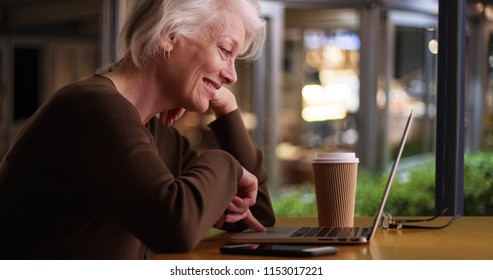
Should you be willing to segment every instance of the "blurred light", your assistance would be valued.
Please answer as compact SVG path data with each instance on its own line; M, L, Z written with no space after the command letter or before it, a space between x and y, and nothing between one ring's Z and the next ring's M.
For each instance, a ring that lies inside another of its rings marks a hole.
M277 144L275 152L277 157L281 159L288 160L296 160L303 156L301 154L300 148L290 143L284 143Z
M387 99L386 95L383 90L380 90L377 92L376 101L378 108L382 109L384 108L387 102L386 98Z
M350 98L351 94L351 89L349 85L345 84L329 84L325 86L324 91L324 96L326 99L339 100L344 100Z
M319 79L322 84L327 84L331 82L331 81L336 79L337 77L333 70L323 69L319 72Z
M320 104L324 98L324 95L322 86L318 85L305 85L302 90L302 94L304 101L308 104Z
M348 129L348 130L342 133L341 138L342 142L345 144L349 145L353 145L357 143L359 136L359 135L356 129Z
M486 6L484 10L484 12L486 16L489 20L492 20L493 18L493 11L491 6Z
M431 39L428 45L429 51L433 54L437 54L438 52L438 43L436 39L432 39L432 41Z
M342 50L337 46L333 44L328 44L324 49L324 54L327 60L335 66L338 66L343 64L344 60L344 56Z
M340 131L336 133L336 137L335 140L337 145L353 145L357 143L359 136L359 135L356 129L351 128L345 131Z
M345 50L359 50L361 45L360 39L359 38L356 34L352 33L344 32L346 33L337 33L334 37L333 39L335 43L340 49Z
M312 49L320 49L324 48L325 44L325 38L324 34L319 32L313 31L307 31L304 36L304 40L305 44L306 47Z
M305 107L302 111L302 117L305 121L310 122L345 119L347 113L346 108L341 104L334 104L332 105L310 106Z
M255 114L246 112L242 112L241 115L243 119L243 121L247 130L251 131L255 129L257 126L258 122L257 118Z
M335 34L329 34L321 32L315 31L306 31L304 37L304 41L306 48L319 49L325 48L328 44L332 44L336 46L342 50L359 50L361 46L361 42L357 34L352 32L339 32Z
M304 113L303 118L307 121L318 121L332 119L341 119L345 117L348 112L354 112L358 110L359 106L359 98L358 93L353 91L351 87L347 84L341 83L336 83L332 84L329 84L324 87L317 85L307 85L303 87L302 92L304 109L310 108ZM323 110L335 110L335 112L323 112Z
M476 3L476 7L477 11L481 13L483 12L485 8L484 4L480 3Z

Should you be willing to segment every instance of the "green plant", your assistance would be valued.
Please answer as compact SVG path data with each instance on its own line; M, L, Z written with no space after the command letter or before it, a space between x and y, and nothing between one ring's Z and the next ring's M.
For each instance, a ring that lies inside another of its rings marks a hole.
M401 171L396 174L391 191L387 200L385 210L390 212L394 215L404 216L407 215L428 215L434 213L434 174L433 169L426 165L419 168L406 171ZM377 211L388 178L387 174L370 174L366 171L359 174L355 214L357 216L373 216Z
M468 154L465 156L464 179L464 207L466 215L493 215L493 152L483 153Z
M405 216L416 215L420 216L425 215L431 215L435 214L435 173L434 162L423 165L417 168L406 171L403 171L397 175L391 192L389 196L388 202L386 209L394 215Z
M286 216L289 217L297 216L304 217L317 216L316 205L313 186L310 184L306 184L308 185L299 186L295 189L284 193L273 198L273 206L275 214L280 217Z

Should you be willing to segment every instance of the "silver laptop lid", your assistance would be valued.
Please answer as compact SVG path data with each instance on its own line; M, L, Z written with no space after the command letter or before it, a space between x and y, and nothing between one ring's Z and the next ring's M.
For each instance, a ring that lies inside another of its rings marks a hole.
M391 172L386 185L382 199L380 203L378 211L376 217L374 221L372 231L369 240L373 238L382 216L383 212L393 181L399 162L401 158L402 152L406 142L409 132L413 117L413 110L411 110L410 114L407 121L401 140L399 147L397 156L392 166Z

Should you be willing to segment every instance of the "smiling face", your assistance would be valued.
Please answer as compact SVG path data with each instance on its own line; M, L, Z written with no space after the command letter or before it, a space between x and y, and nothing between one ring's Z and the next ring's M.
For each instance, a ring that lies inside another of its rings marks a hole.
M180 35L176 35L168 39L172 47L170 58L165 61L163 57L162 71L158 70L157 75L160 75L163 82L161 88L169 102L169 98L173 99L173 104L178 107L182 107L189 111L204 112L208 109L210 100L215 97L216 91L224 84L232 84L236 82L237 76L234 61L243 49L245 37L245 27L240 17L233 13L224 11L220 17L222 21L216 26L203 28L195 37L189 38ZM163 79L163 72L166 72Z

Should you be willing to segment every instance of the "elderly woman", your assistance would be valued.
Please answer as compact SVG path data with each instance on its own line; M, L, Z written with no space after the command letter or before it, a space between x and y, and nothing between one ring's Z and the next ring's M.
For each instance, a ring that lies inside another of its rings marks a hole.
M259 4L254 0L138 0L133 8L120 36L127 51L125 57L115 70L102 75L97 74L62 88L49 99L22 128L0 166L0 259L143 259L153 252L186 252L192 250L212 226L234 231L249 227L261 231L275 222L268 194L261 152L253 146L241 118L234 95L222 85L236 82L235 62L237 58L253 59L259 54L265 37L265 23L259 16ZM209 125L221 149L205 151L199 154L191 149L188 141L171 125L184 111L203 112L210 108L217 118Z

